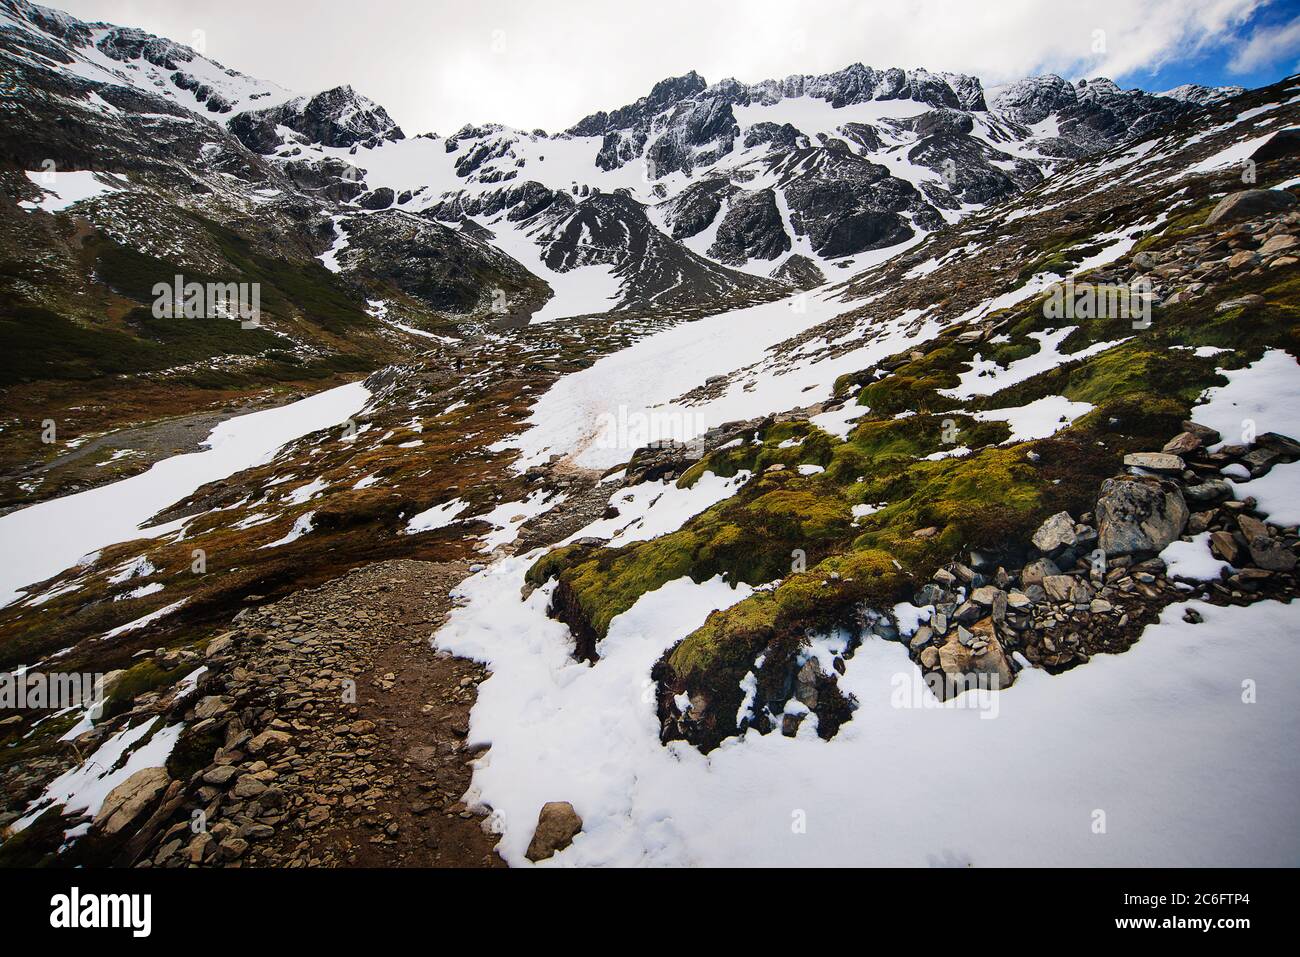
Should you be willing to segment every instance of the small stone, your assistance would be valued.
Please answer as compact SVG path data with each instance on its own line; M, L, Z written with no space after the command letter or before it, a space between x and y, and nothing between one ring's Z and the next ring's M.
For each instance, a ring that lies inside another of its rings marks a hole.
M1072 576L1059 574L1045 577L1042 581L1042 585L1050 599L1057 602L1065 602L1070 600L1071 593L1076 581Z
M225 765L223 766L218 766L207 771L202 775L202 780L206 783L219 786L224 786L238 773L238 769L233 765Z
M1060 575L1061 569L1049 559L1043 558L1027 564L1021 571L1021 582L1025 587L1042 583L1046 577Z
M206 696L199 701L195 708L195 719L199 721L220 716L230 709L231 703L229 699L223 696Z
M1240 565L1240 549L1234 535L1221 529L1210 533L1210 547L1213 554L1221 560L1227 562L1231 565Z
M247 747L249 752L255 755L263 753L272 754L284 749L292 739L288 733L276 730L267 730L252 738L248 743Z
M1260 255L1265 257L1293 249L1298 243L1296 237L1288 234L1278 234L1265 241L1258 251Z
M556 852L568 847L582 828L583 822L570 802L547 802L539 813L538 823L531 841L525 855L531 861L535 862L552 857Z
M266 785L251 775L245 775L237 781L231 793L237 798L245 800L257 797L267 789Z
M933 580L945 588L951 587L956 584L957 580L956 576L946 569L941 568L936 571L932 577Z
M1012 590L1008 595L1007 600L1009 608L1016 611L1023 611L1032 607L1033 603L1029 596L1022 592L1017 590Z
M1212 445L1218 443L1221 439L1221 434L1217 430L1191 420L1182 421L1182 427L1185 431L1190 432L1200 438L1204 445Z

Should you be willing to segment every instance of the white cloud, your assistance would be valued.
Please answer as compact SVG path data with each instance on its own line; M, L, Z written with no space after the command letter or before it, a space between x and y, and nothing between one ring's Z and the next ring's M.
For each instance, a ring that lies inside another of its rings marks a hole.
M186 42L196 28L205 30L209 54L226 65L307 93L347 82L386 107L408 133L452 131L466 122L498 121L526 128L564 129L594 110L616 108L645 94L656 80L697 69L710 83L731 75L746 81L836 70L855 62L975 73L991 85L1046 70L1072 77L1102 75L1138 79L1163 64L1233 38L1262 0L1002 0L985 4L966 0L822 0L816 4L773 0L658 0L652 3L612 3L607 0L475 0L316 0L309 2L250 0L53 0L77 16L139 26ZM1104 49L1094 49L1095 31L1104 31Z
M1300 16L1287 23L1268 26L1254 30L1249 39L1236 53L1229 63L1229 69L1238 73L1248 73L1294 56L1300 49Z

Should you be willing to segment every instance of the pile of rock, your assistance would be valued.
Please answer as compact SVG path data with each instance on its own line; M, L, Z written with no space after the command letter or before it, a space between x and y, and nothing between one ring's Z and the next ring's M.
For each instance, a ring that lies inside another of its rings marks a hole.
M1018 667L1034 665L1056 672L1084 662L1094 653L1124 651L1167 604L1195 595L1217 603L1244 603L1264 597L1284 597L1296 594L1297 528L1271 525L1257 512L1255 499L1235 500L1229 478L1257 478L1278 464L1300 461L1300 443L1268 432L1249 445L1221 445L1217 431L1186 421L1183 431L1158 451L1126 455L1127 472L1103 482L1095 511L1075 519L1064 511L1047 518L1032 536L1032 559L1019 569L973 567L958 562L942 568L914 595L913 604L930 609L929 619L908 640L911 653L926 674L948 680L931 682L931 687L961 687L956 678L996 675L1001 687L1010 684ZM1174 580L1159 554L1173 542L1208 532L1212 554L1230 565L1217 580Z
M1198 235L1159 251L1139 251L1124 261L1089 272L1087 281L1107 285L1125 285L1146 295L1152 304L1174 304L1210 295L1221 282L1295 264L1300 258L1300 216L1295 195L1285 190L1245 190L1228 195L1217 205L1205 222L1223 228L1214 235ZM1256 294L1232 298L1216 304L1216 311L1261 306L1264 300Z

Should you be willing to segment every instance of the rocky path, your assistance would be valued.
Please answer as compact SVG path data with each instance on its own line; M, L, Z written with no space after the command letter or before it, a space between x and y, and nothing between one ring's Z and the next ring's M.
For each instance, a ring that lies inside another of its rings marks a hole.
M156 866L178 863L300 866L502 866L481 818L459 802L469 784L473 757L465 743L476 686L486 673L473 663L433 651L428 638L450 608L448 593L469 571L467 564L402 560L378 563L242 616L236 628L208 646L211 676L194 708L198 734L204 721L223 722L223 741L209 765L197 773L197 796L207 818L206 832L169 828L152 860Z
M164 774L139 783L159 793L140 796L139 806L161 809L140 827L137 847L148 848L129 862L157 866L378 866L503 867L484 810L463 804L478 753L468 747L469 719L478 683L489 676L478 664L433 650L429 639L449 614L451 590L473 571L469 561L433 562L399 559L353 569L340 578L237 615L232 628L209 642L197 692L170 706L170 715L186 720L187 729ZM506 550L527 550L571 534L604 512L612 486L597 486L595 474L541 468L534 479L566 489L568 509L535 517Z

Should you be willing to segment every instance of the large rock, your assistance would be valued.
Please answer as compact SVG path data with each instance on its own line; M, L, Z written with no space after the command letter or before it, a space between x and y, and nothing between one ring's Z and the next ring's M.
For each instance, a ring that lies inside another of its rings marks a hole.
M1160 551L1180 536L1188 520L1189 511L1181 493L1177 488L1153 478L1135 476L1109 479L1103 483L1096 510L1100 548L1109 556Z
M393 205L395 198L394 191L388 187L380 187L360 197L357 202L362 208L373 211L385 209Z
M535 862L549 858L570 845L575 835L581 831L583 821L569 802L548 802L541 809L536 829L525 856L531 861Z
M1061 574L1061 569L1049 559L1039 559L1029 563L1021 571L1021 583L1025 586L1036 584L1042 584L1045 578Z
M204 696L195 707L195 720L204 720L217 717L229 711L231 704L230 699L224 696Z
M1215 308L1215 314L1228 312L1237 309L1253 309L1263 305L1266 301L1263 296L1256 294L1248 294L1228 299L1217 304Z
M1238 519L1239 527L1247 542L1247 547L1254 565L1270 571L1291 572L1296 566L1297 562L1295 554L1271 537L1265 523L1250 516L1240 515Z
M288 733L273 729L269 729L257 735L249 741L248 749L251 754L258 755L265 753L270 754L275 753L287 747L292 739Z
M1050 599L1057 602L1065 602L1070 601L1076 580L1072 575L1052 575L1044 578L1041 584Z
M1206 220L1207 225L1234 223L1256 218L1268 214L1287 210L1297 205L1297 198L1288 191L1282 190L1256 189L1236 192L1227 196L1218 203Z
M170 781L167 771L162 767L150 767L136 772L108 793L94 820L94 826L108 836L117 834L144 817L165 791Z
M1265 257L1293 249L1299 242L1294 236L1287 234L1277 234L1266 240L1259 250L1259 255Z
M1204 443L1201 437L1192 431L1185 431L1180 433L1166 443L1160 451L1176 456L1182 456L1193 452L1202 447Z
M1125 455L1123 461L1125 466L1139 468L1151 471L1174 474L1181 474L1185 467L1184 461L1179 455L1162 452L1139 452Z
M1032 536L1032 544L1044 554L1050 554L1066 546L1074 545L1076 540L1074 521L1068 512L1062 511L1048 518Z

